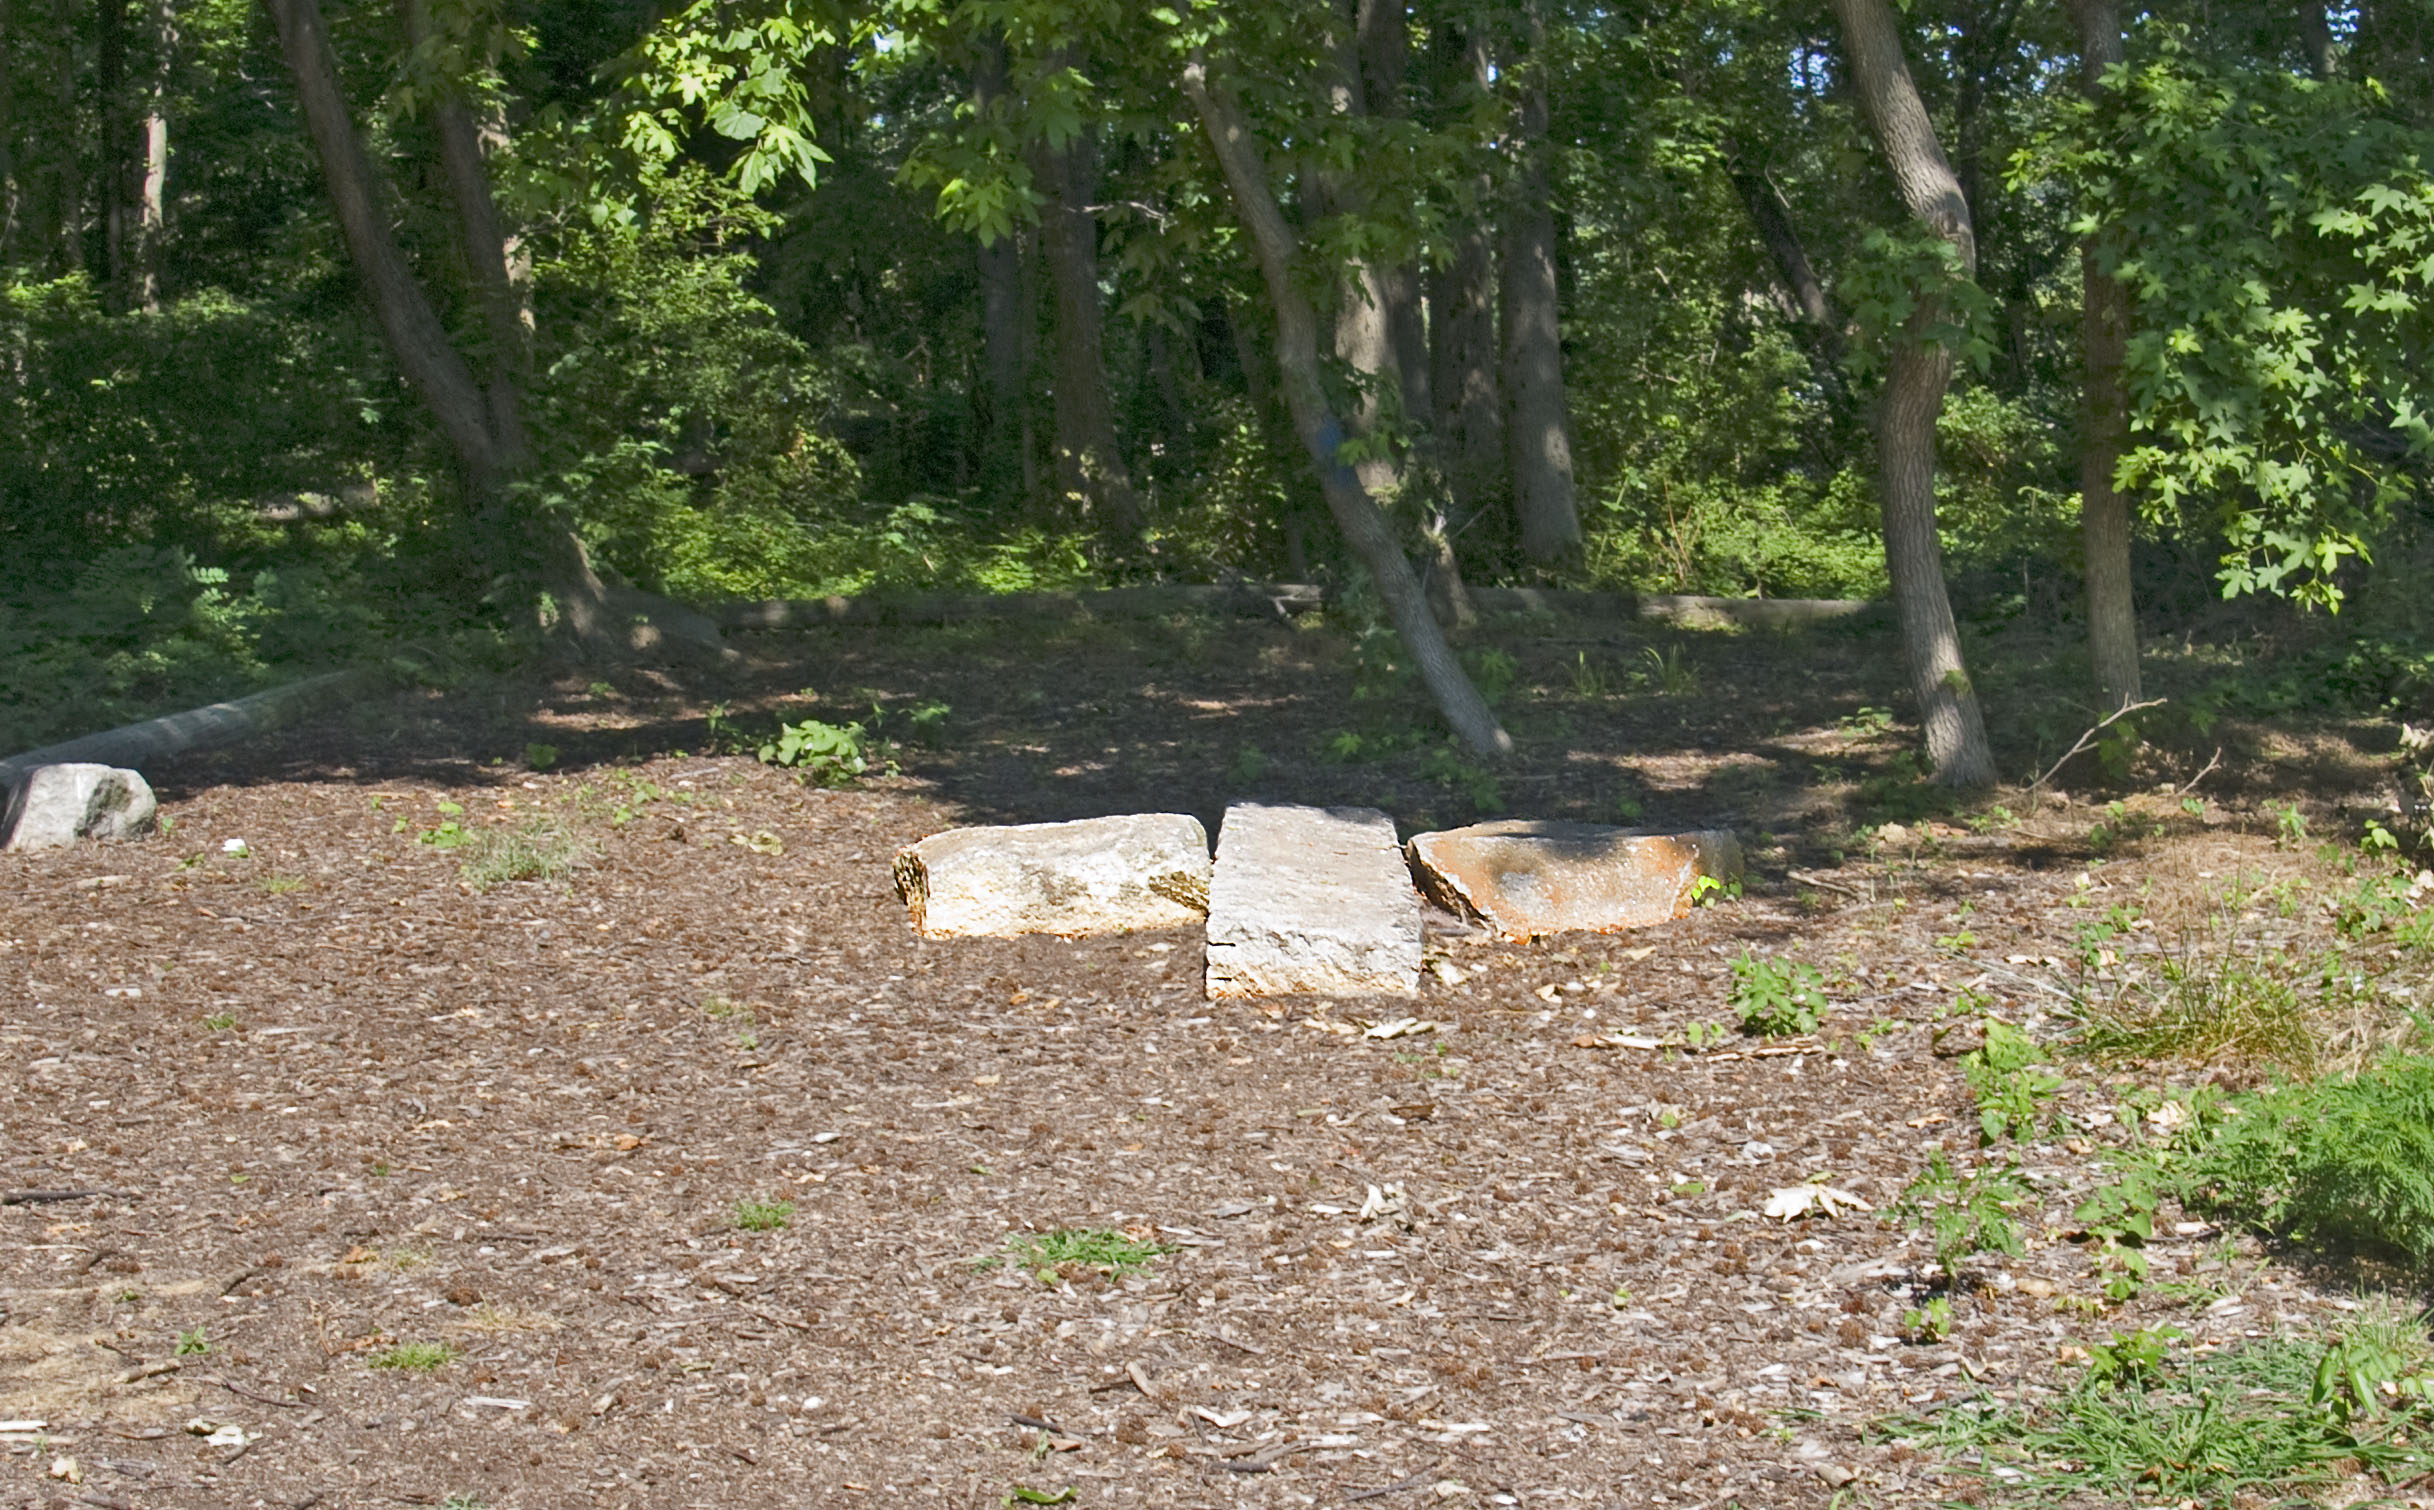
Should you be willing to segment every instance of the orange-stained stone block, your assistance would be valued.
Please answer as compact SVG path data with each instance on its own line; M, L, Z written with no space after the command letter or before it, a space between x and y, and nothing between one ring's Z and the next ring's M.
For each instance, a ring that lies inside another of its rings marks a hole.
M1509 820L1414 836L1406 850L1422 891L1445 910L1482 921L1514 940L1569 931L1614 932L1654 925L1686 916L1694 900L1696 880L1704 875L1722 882L1739 877L1744 863L1738 839L1725 830L1654 836L1616 828L1550 820Z

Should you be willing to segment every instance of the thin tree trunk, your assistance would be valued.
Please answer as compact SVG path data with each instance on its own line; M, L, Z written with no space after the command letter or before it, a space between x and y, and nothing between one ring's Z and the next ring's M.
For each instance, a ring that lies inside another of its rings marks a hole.
M21 213L22 195L11 145L14 138L14 117L13 68L9 66L17 44L12 0L0 0L0 270L12 266L17 227Z
M2081 473L2086 605L2091 659L2098 688L2108 713L2142 700L2140 656L2130 559L2131 527L2129 503L2114 481L2127 434L2126 349L2129 303L2123 283L2103 270L2097 236L2093 233L2082 243L2083 303L2083 446ZM2104 96L2104 70L2124 61L2124 45L2116 0L2070 0L2081 39L2082 86L2092 99Z
M1943 576L1934 487L1936 423L1953 368L1952 352L1925 339L1943 312L1940 289L1917 289L1917 310L1896 336L1878 418L1881 505L1888 569L1935 782L1961 788L1991 784L1995 774L1980 704L1968 677ZM1906 207L1954 247L1963 276L1975 272L1975 242L1966 199L1915 90L1887 0L1834 0L1853 80Z
M2303 3L2298 7L2302 41L2309 60L2312 76L2319 80L2331 79L2336 71L2334 39L2326 9L2321 4Z
M129 263L132 166L125 77L127 0L96 0L97 53L96 86L100 123L98 188L103 226L105 307L122 313L128 306L133 279Z
M314 145L335 215L392 359L434 417L452 450L468 497L481 509L500 496L508 477L490 428L488 400L405 260L379 204L377 185L348 110L317 0L264 0L278 31L282 52L294 80L305 127Z
M505 126L494 107L479 124L461 84L449 81L431 99L432 120L459 233L461 251L474 282L484 321L490 373L483 397L500 466L508 473L519 471L530 461L531 449L522 414L522 397L529 374L533 326L527 265L499 213L487 172L487 155L505 147ZM402 0L401 9L409 42L419 48L431 39L428 0Z
M58 155L54 165L57 250L63 272L75 273L86 267L84 238L81 165L77 144L77 53L73 0L53 0L59 40L56 81L57 120L55 126Z
M1196 55L1184 68L1181 84L1205 129L1261 268L1277 320L1276 357L1281 384L1297 435L1316 468L1329 509L1352 552L1368 570L1396 629L1452 730L1472 752L1486 757L1508 753L1513 744L1456 659L1384 514L1338 457L1345 432L1327 402L1318 367L1318 317L1292 276L1295 239L1276 202L1254 142L1234 106L1209 88L1204 63Z
M1503 375L1509 410L1507 435L1514 502L1522 551L1530 561L1549 566L1576 560L1583 544L1576 504L1561 350L1555 219L1546 164L1549 110L1544 73L1544 21L1536 0L1526 7L1531 46L1520 91L1515 147L1517 169L1506 214L1501 252Z
M1076 136L1063 150L1041 148L1038 175L1047 202L1041 208L1043 250L1053 291L1056 358L1054 408L1057 485L1063 499L1104 532L1117 537L1137 536L1147 521L1117 441L1105 370L1097 260L1097 223L1089 208L1096 186L1095 154L1087 136Z
M1156 399L1164 466L1170 476L1190 469L1193 448L1189 413L1183 395L1171 333L1164 324L1151 320L1143 330L1144 356Z
M168 0L150 0L154 52L145 88L142 128L142 169L138 189L135 243L131 253L132 303L146 312L158 312L161 296L160 266L166 234L165 193L169 151L168 88L178 39L175 17Z
M981 451L983 495L1001 503L1021 492L1026 350L1022 273L1018 240L1011 233L976 246L976 268L982 291L983 366L985 402ZM973 105L984 122L996 114L1009 93L1008 70L1002 35L993 29L983 33L973 73Z
M1384 341L1398 385L1402 413L1416 422L1431 414L1431 387L1425 323L1421 303L1421 281L1416 267L1409 261L1373 267L1370 276L1384 326ZM1410 24L1406 0L1357 0L1355 28L1363 107L1373 116L1399 120L1408 116L1404 82L1408 66Z
M689 658L727 655L711 622L683 605L603 579L578 537L562 523L536 518L511 519L506 510L507 485L528 462L514 384L495 402L450 340L425 290L406 261L379 206L379 188L344 99L318 0L267 0L339 225L393 360L432 414L455 456L471 513L529 552L561 617L556 627L561 644L583 656L672 653ZM478 138L461 104L457 127L438 122L461 234L495 342L514 348L526 329L517 315L511 256L490 195Z
M1493 198L1493 182L1483 173L1476 182L1476 205L1471 216L1454 228L1451 258L1429 275L1428 298L1433 429L1450 499L1450 535L1454 549L1475 564L1501 556L1506 540L1501 530L1482 530L1482 523L1509 518L1503 399L1498 377L1497 286L1493 239L1487 221ZM1439 28L1431 65L1441 108L1451 114L1468 95L1486 93L1492 86L1492 60L1484 27Z

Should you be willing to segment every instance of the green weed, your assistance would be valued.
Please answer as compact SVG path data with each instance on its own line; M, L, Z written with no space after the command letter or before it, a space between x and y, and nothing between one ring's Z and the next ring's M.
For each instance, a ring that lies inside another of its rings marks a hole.
M2417 1476L2429 1467L2429 1456L2413 1442L2428 1420L2421 1397L2403 1394L2398 1379L2376 1379L2398 1355L2353 1346L2347 1337L2329 1344L2279 1336L2179 1358L2170 1328L2126 1335L2092 1350L2089 1370L2058 1401L2024 1406L1988 1394L1941 1406L1933 1413L1879 1423L1870 1433L1934 1451L1960 1471L1983 1477L2005 1498L2034 1503L2155 1503L2215 1507L2317 1502L2305 1490L2351 1483L2362 1470L2389 1484ZM2364 1364L2354 1382L2341 1370L2353 1358ZM2356 1408L2362 1397L2379 1402L2371 1413Z
M1983 1165L1967 1175L1956 1169L1940 1147L1887 1213L1891 1219L1927 1233L1946 1288L1957 1285L1965 1261L1979 1253L1999 1253L2016 1257L2025 1250L2012 1211L2031 1195L2014 1164Z
M1698 669L1687 661L1681 645L1677 643L1661 651L1652 646L1644 648L1643 656L1648 666L1639 674L1642 684L1658 696L1670 698L1696 697L1702 687Z
M796 1209L794 1203L785 1200L759 1201L746 1198L735 1202L735 1219L738 1229L756 1232L782 1230L788 1226Z
M215 1032L227 1031L237 1026L237 1020L233 1014L221 1012L206 1015L202 1020L204 1026L209 1030Z
M2050 1104L2065 1082L2060 1076L2039 1068L2048 1056L2021 1031L1999 1020L1986 1020L1984 1046L1963 1057L1963 1074L1977 1104L1983 1143L1990 1145L2007 1136L2022 1140L2033 1139L2050 1126Z
M512 828L479 830L472 837L459 870L465 882L479 892L514 880L559 881L570 875L582 859L582 845L575 835L557 820L543 818Z
M789 724L781 723L775 738L758 746L755 753L762 763L797 770L824 787L847 786L873 768L862 723L837 725L809 718Z
M433 1373L444 1367L458 1355L449 1344L434 1342L400 1342L370 1355L367 1361L373 1368L425 1373Z
M1174 1251L1172 1246L1134 1239L1123 1232L1106 1229L1054 1229L1043 1232L1012 1233L1006 1241L1007 1253L982 1259L980 1268L1003 1263L1028 1272L1045 1284L1052 1284L1073 1271L1097 1272L1111 1278L1142 1271L1160 1255Z
M191 1330L179 1332L175 1348L175 1355L181 1357L202 1355L209 1353L211 1347L205 1327L199 1326Z
M1744 1032L1769 1037L1814 1033L1829 1008L1821 974L1814 966L1788 959L1760 960L1746 950L1731 966L1735 981L1728 1001Z
M1478 813L1491 813L1502 810L1503 802L1500 782L1493 770L1474 760L1451 744L1429 750L1420 761L1420 773L1424 778L1449 791L1465 796Z

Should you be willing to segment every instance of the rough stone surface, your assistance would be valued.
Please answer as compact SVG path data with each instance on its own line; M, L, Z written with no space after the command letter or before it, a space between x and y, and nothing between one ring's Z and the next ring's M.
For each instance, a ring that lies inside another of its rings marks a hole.
M1695 882L1701 875L1727 882L1742 873L1742 851L1733 835L1723 830L1652 836L1615 828L1557 821L1511 820L1418 835L1408 845L1412 872L1430 898L1448 910L1483 921L1513 940L1568 931L1612 932L1654 925L1684 916L1693 904Z
M1209 900L1206 989L1211 998L1303 994L1342 995L1416 994L1422 958L1422 908L1401 855L1391 818L1375 809L1236 804L1225 813Z
M1070 936L1199 926L1207 910L1211 865L1205 828L1190 815L1150 814L1015 826L961 828L938 833L898 852L894 864L895 880L917 931L934 938L1044 933Z
M17 851L69 846L81 838L121 841L152 831L158 806L148 783L136 771L97 764L56 764L36 767L8 785L4 802L0 802L0 850Z

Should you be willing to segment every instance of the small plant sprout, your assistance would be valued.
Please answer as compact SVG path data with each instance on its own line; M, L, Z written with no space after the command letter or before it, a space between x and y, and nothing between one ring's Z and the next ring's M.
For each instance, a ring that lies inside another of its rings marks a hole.
M1967 1175L1957 1170L1940 1147L1890 1210L1891 1218L1927 1233L1946 1289L1958 1284L1963 1264L1976 1253L1998 1253L2018 1257L2024 1250L2021 1234L2010 1213L2031 1194L2013 1165L1984 1165Z
M735 1202L735 1223L741 1230L759 1232L781 1230L789 1225L796 1208L792 1202L783 1200L760 1201L747 1198Z
M981 1259L982 1268L1004 1263L1029 1272L1046 1285L1077 1272L1097 1272L1110 1279L1145 1270L1158 1256L1174 1251L1171 1245L1153 1243L1124 1232L1107 1229L1054 1229L1042 1232L1011 1234L1006 1241L1007 1253Z
M456 1350L447 1344L436 1342L400 1342L370 1355L368 1362L373 1368L424 1373L433 1373L444 1367L456 1357Z
M1729 1001L1743 1031L1768 1038L1814 1033L1829 1007L1823 988L1823 977L1815 967L1789 959L1761 960L1746 951L1732 965L1734 983Z
M174 1352L177 1357L206 1355L211 1349L205 1326L198 1326L190 1330L179 1332Z

